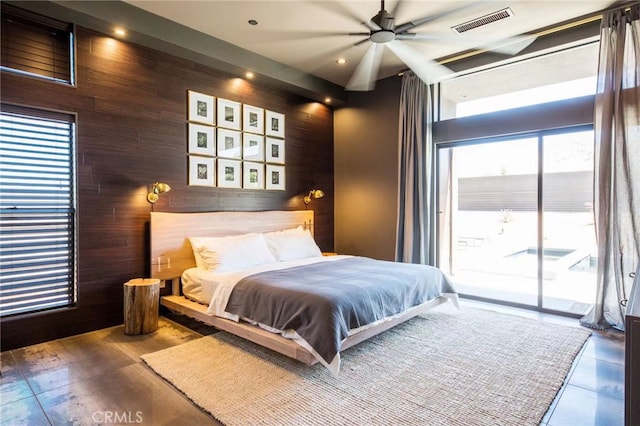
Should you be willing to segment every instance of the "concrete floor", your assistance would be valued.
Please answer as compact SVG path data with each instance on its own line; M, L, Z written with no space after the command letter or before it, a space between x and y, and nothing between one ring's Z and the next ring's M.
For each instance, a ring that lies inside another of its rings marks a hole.
M125 336L122 325L1 353L0 404L0 425L80 425L103 424L184 425L218 425L213 418L196 407L179 392L151 371L140 359L141 355L184 343L213 332L213 328L176 316L160 317L159 329L151 334L139 336ZM594 332L577 358L565 384L552 404L541 424L555 426L623 426L624 352L624 334L615 332ZM506 311L541 320L577 326L577 320L463 300L463 305Z

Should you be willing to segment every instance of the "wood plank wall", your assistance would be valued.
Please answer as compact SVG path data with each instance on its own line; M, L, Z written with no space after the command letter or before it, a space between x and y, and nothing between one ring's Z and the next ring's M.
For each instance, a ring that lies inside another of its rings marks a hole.
M77 121L78 302L76 308L34 315L2 319L2 351L13 348L123 323L123 283L132 278L149 276L149 214L151 210L178 212L252 210L286 210L305 209L301 196L312 188L321 188L327 195L308 206L316 211L316 238L322 251L333 251L333 111L328 107L305 98L260 84L259 75L252 82L144 47L112 38L85 28L77 28L77 88L3 72L1 76L1 102L76 113ZM187 131L187 90L193 90L286 114L286 191L234 190L188 186ZM145 199L153 181L167 182L173 189L152 206Z

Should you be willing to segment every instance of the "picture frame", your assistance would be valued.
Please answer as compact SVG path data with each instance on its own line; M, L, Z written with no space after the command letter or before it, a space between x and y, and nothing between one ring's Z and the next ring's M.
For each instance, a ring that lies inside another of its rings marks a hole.
M285 142L283 139L279 139L271 138L267 137L265 144L265 161L268 163L285 164Z
M195 154L209 156L215 156L216 149L215 148L215 128L213 127L192 123L188 123L188 152L191 154Z
M188 121L193 122L210 125L215 125L216 110L215 97L194 91L188 90Z
M258 134L264 134L264 109L262 108L244 104L243 107L243 124L242 129L244 132L248 132Z
M243 188L248 189L264 189L264 171L265 167L263 163L249 162L245 161L243 164Z
M283 114L267 110L265 114L265 134L268 136L283 138L285 137L285 115Z
M218 159L217 164L217 169L218 173L217 175L218 187L223 188L242 188L241 162L237 160L225 159Z
M285 174L285 168L286 167L268 164L266 166L265 181L265 185L267 190L285 190L286 177Z
M242 155L242 136L241 132L227 129L217 128L217 153L218 157L237 159L241 159Z
M189 186L202 186L215 187L215 159L211 157L206 157L194 155L189 155Z
M241 130L242 123L241 110L241 103L225 99L218 98L217 107L217 123L218 127L222 127L234 130Z
M265 153L264 148L265 147L264 136L256 134L247 133L243 133L242 156L243 160L258 161L264 161L265 157Z

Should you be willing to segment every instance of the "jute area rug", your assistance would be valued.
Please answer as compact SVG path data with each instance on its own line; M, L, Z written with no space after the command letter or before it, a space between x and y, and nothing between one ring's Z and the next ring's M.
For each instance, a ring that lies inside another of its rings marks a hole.
M440 307L343 352L340 376L335 378L320 364L310 367L231 335L222 332L141 357L152 369L182 392L198 406L226 425L399 425L538 425L565 379L574 358L590 334L587 330L544 323L516 316L468 308L459 311Z

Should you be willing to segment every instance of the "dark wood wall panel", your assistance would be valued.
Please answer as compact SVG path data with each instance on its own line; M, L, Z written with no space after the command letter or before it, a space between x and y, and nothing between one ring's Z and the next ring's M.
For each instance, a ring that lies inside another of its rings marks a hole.
M322 250L333 251L333 111L322 104L261 84L258 78L251 82L201 65L133 44L117 40L84 28L78 28L76 36L77 48L77 88L3 72L1 82L2 102L76 113L77 119L78 297L77 307L43 314L2 319L2 350L8 349L122 323L123 283L132 278L149 276L149 214L151 210L177 212L305 209L301 197L312 188L321 188L327 196L310 204L316 213L316 238ZM286 117L286 191L262 191L188 187L187 124L187 90L192 90L283 113ZM153 181L169 182L172 189L153 206L145 200Z

